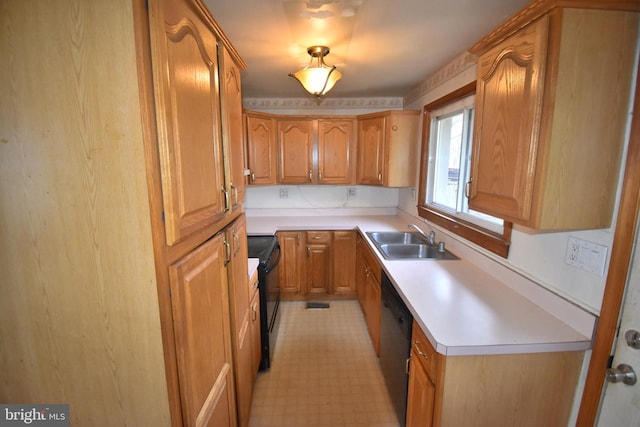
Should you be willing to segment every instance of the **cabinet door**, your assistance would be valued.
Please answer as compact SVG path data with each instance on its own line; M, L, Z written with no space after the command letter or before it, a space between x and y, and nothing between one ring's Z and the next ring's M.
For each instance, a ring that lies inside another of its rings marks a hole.
M307 256L307 285L306 294L326 294L329 290L329 272L330 250L328 245L322 244L310 244L306 246Z
M300 184L313 182L313 120L278 120L278 137L277 141L278 153L278 183L283 184Z
M359 184L382 185L383 175L382 177L383 168L384 144L386 132L385 127L386 121L385 117L374 117L376 118L362 119L358 121L358 150L357 160L358 164L357 171L357 181Z
M364 314L365 308L365 292L367 269L366 261L363 248L366 243L360 235L357 235L356 248L356 295Z
M218 234L176 263L169 267L173 324L176 343L179 383L184 426L214 425L219 426L236 425L236 405L234 392L228 297L228 279L225 264L226 249L224 243L224 234Z
M274 119L250 115L245 116L246 125L245 130L246 134L247 164L250 172L249 179L249 185L276 185L276 139Z
M260 310L259 292L256 287L251 304L251 330L252 364L252 374L254 382L258 372L262 354L261 339Z
M356 291L356 232L352 231L333 231L332 252L332 272L333 276L331 293L339 294L353 295Z
M150 13L150 26L152 61L156 108L165 227L167 244L172 245L190 234L222 219L227 208L225 201L225 177L220 127L220 105L218 83L217 40L207 22L207 18L183 2L165 0L149 6L160 9Z
M380 283L373 273L372 268L370 268L366 278L366 304L367 308L366 313L366 318L368 329L376 354L379 356L380 327L381 317L381 290Z
M238 422L240 426L248 426L253 390L254 374L252 370L253 359L251 341L251 322L250 297L248 279L248 253L245 217L243 213L239 218L232 223L226 230L226 243L229 247L231 260L228 264L230 294L232 342L235 356L234 361L236 391L238 410Z
M283 297L300 295L305 288L305 264L304 253L305 241L303 232L278 232L278 238L281 248L282 257L279 266L279 280L280 290Z
M429 427L433 425L433 420L435 397L435 386L428 376L426 371L419 361L419 357L412 348L411 353L409 379L407 397L407 406L406 427Z
M325 184L353 184L355 180L355 135L354 122L349 120L345 121L327 120L318 120L318 162L317 171L318 183Z
M548 17L535 22L479 57L473 146L469 208L510 220L525 221L529 219L533 195L539 136L539 122L542 106L548 24Z
M231 190L231 203L234 208L243 202L245 195L245 179L244 175L245 159L243 136L242 102L240 70L225 48L221 48L222 56L221 82L222 112L222 133L227 156L229 160L228 168L230 173L228 186Z

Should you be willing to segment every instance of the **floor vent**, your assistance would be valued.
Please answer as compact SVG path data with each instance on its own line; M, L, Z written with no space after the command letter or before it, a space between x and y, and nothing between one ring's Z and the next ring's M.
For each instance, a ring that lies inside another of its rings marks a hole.
M306 307L308 309L326 309L330 307L329 303L321 302L307 302Z

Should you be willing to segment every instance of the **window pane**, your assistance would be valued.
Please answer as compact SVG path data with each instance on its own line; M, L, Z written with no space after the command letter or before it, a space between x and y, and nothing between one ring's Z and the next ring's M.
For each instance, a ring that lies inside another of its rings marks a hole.
M423 150L421 166L418 211L419 216L492 252L506 258L509 250L512 224L469 209L465 193L465 186L469 179L472 139L475 81L470 83L424 106L425 121L431 125L423 126Z
M455 211L459 209L457 205L460 177L463 122L463 113L458 113L451 116L436 119L436 147L435 166L433 184L433 202L437 204L445 206Z

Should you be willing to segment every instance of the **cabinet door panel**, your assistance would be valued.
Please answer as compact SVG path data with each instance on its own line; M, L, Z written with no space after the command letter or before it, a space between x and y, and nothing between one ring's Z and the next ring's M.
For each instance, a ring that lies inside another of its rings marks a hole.
M325 184L352 184L354 180L355 151L354 150L355 143L354 126L352 121L340 121L318 120L318 182Z
M355 294L356 286L356 232L352 231L335 231L333 234L332 251L332 257L333 261L332 270L333 274L332 291L337 294Z
M472 161L470 196L470 208L510 220L527 220L530 214L533 196L533 187L539 139L539 118L541 114L548 25L548 18L540 21L481 56L478 66L478 79Z
M307 294L324 294L328 293L329 287L328 281L329 279L329 245L319 244L310 244L306 246L307 254Z
M221 219L225 212L223 152L219 130L220 125L219 96L217 84L217 40L204 22L204 18L187 8L179 5L165 5L162 14L151 21L152 57L156 103L165 228L167 243L172 245L187 235Z
M246 115L247 156L248 166L250 170L249 184L256 185L276 185L276 139L273 119Z
M231 201L234 208L243 202L245 195L245 179L244 175L245 163L245 157L243 137L242 101L240 68L234 62L227 50L222 48L223 55L221 79L222 85L222 123L223 137L226 141L227 156L229 157L229 164L228 169L230 170L229 183L231 190Z
M311 183L313 180L312 174L313 164L313 122L309 120L286 121L282 120L278 122L278 138L277 142L278 150L278 182L282 184L292 184Z
M225 266L225 248L222 233L205 243L181 260L169 267L172 309L177 352L178 369L184 424L188 426L213 425L236 425L236 420L228 298L227 270Z
M385 117L377 117L379 118L364 119L359 121L358 130L358 155L357 182L360 184L369 184L382 185L382 178L385 134Z
M281 293L284 295L298 295L304 289L305 279L305 264L303 256L304 242L303 238L304 234L300 232L278 232L278 238L281 248L282 258L279 267L279 280Z
M433 418L435 398L435 386L431 381L424 368L419 361L419 357L412 349L411 354L408 393L406 427L429 427L433 425Z

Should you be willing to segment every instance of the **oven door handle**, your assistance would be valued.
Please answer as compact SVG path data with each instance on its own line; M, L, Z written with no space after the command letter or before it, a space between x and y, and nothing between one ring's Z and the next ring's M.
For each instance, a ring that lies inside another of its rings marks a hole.
M277 258L274 260L276 261L269 264L266 269L266 273L268 273L274 269L279 263L281 258L281 249L279 243L278 243L276 247L277 253ZM272 257L269 258L270 262Z

